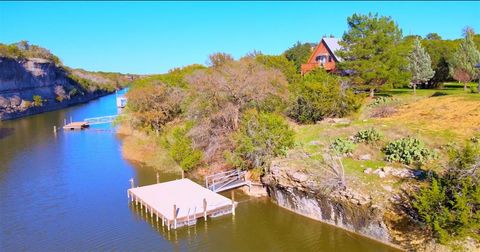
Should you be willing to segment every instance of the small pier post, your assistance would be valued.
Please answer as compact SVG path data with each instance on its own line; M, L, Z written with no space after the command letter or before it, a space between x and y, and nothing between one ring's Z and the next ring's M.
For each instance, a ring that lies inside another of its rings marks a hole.
M67 120L68 119L64 118L64 125L67 125Z
M130 181L131 188L134 188L134 179L132 178L128 181Z
M204 218L205 222L207 219L207 202L205 198L203 200L203 204Z
M53 127L53 131L56 135L57 131L57 128L55 124Z
M234 190L232 190L231 193L232 207L232 215L235 215L235 207L234 194Z
M159 176L158 170L156 173L156 179L157 185L160 181L159 180L160 177Z
M182 172L182 178L183 180L185 176L184 172L183 168L181 172Z
M174 204L173 207L174 224L174 229L178 228L177 227L177 211L176 204Z

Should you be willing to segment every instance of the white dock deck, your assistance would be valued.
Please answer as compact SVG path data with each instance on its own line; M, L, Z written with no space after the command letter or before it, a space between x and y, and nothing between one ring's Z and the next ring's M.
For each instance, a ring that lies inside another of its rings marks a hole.
M161 218L162 225L167 225L168 229L196 223L197 218L203 218L206 220L207 216L213 217L225 214L234 213L236 204L234 201L203 187L196 183L188 179L181 179L172 181L145 186L128 189L128 195L131 201L140 206L145 208L146 212L151 214L152 218L155 214L158 222Z

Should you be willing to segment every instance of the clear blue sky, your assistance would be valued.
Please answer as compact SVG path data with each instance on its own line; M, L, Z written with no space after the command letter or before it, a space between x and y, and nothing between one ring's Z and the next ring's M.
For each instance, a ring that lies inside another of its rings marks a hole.
M174 67L197 63L205 63L208 55L218 51L230 53L237 58L255 49L267 54L279 54L297 41L308 42L318 42L322 36L331 34L340 37L346 29L346 18L354 13L377 12L382 15L390 16L399 24L405 35L416 34L423 36L430 32L436 32L444 38L452 39L460 37L462 28L468 25L480 33L480 2L209 2L203 3L191 2L61 2L0 2L0 43L11 43L23 40L46 47L61 58L64 64L74 68L144 74L165 72Z

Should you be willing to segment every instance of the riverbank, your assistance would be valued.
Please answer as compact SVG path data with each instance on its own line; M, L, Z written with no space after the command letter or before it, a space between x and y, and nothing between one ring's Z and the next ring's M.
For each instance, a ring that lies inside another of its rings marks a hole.
M0 112L0 121L16 119L37 114L58 110L66 108L72 106L85 103L99 98L107 95L112 94L112 92L102 91L97 92L83 95L84 96L77 96L70 99L59 102L46 103L41 106L36 106L27 108L23 110L14 110L10 113L6 112Z
M153 136L149 136L142 132L133 129L126 125L121 124L117 129L117 135L121 138L122 142L121 150L123 158L135 162L140 163L162 173L170 173L181 174L181 169L175 161L165 154L166 150L161 145L159 139Z

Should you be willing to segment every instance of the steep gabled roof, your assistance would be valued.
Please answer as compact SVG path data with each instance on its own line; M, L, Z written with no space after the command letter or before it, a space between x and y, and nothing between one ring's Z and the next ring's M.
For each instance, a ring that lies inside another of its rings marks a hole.
M342 61L342 59L335 53L338 51L342 49L338 42L339 42L339 39L335 38L323 38L322 41L324 41L327 46L327 47L333 54L337 61Z
M336 61L341 62L342 60L336 53L337 51L342 50L342 49L338 42L339 42L339 39L335 38L328 38L324 37L317 45L312 52L312 53L308 61L309 62L311 62L315 56L314 54L322 43L324 43L327 49L328 50L332 53Z

